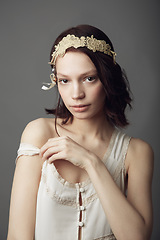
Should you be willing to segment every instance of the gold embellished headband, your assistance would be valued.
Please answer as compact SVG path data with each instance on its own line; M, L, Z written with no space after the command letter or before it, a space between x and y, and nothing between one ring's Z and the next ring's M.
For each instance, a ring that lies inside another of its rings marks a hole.
M55 51L51 54L52 58L50 62L48 63L54 66L57 58L59 56L63 57L65 54L67 49L71 47L76 48L76 49L80 47L86 47L94 52L98 51L108 55L112 57L113 59L113 61L116 65L116 59L115 61L116 55L116 53L110 49L112 47L103 40L98 40L92 36L91 37L87 37L81 36L80 38L73 35L68 34L65 38L64 36L63 38L55 47ZM56 78L54 72L51 74L50 75L51 83L44 83L49 86L48 87L44 86L41 88L44 90L48 90L55 86L56 82Z
M115 62L116 53L110 49L112 47L103 40L98 40L92 36L91 37L87 37L81 36L80 38L69 34L61 40L58 45L55 46L55 50L52 54L52 58L50 63L49 61L49 64L54 65L57 58L59 56L63 57L64 56L67 49L71 47L77 48L82 47L86 47L94 52L98 51L103 52L103 53L113 57L114 64Z

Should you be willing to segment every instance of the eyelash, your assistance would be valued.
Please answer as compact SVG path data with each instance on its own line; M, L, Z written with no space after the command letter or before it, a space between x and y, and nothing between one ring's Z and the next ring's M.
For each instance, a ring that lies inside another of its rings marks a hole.
M83 81L86 81L87 79L90 81L87 82L92 82L96 80L98 78L95 76L88 76L90 77L85 77ZM67 84L69 80L65 79L59 79L58 82L63 84ZM89 80L89 79L90 79L91 80Z
M65 82L63 81L65 81L69 82L68 81L67 79L61 79L57 81L60 83L65 84L67 83Z
M85 80L90 79L89 82L91 82L96 80L96 77L94 76L90 76L86 78L85 79ZM90 81L90 80L91 80L92 81Z

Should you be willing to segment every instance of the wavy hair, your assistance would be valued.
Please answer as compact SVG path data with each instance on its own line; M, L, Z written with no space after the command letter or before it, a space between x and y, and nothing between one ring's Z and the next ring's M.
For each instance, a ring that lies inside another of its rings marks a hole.
M131 97L131 93L128 80L125 73L121 68L118 63L115 64L112 57L108 55L101 52L94 52L85 47L81 47L77 49L71 47L66 51L79 51L87 54L94 64L97 70L99 78L103 85L106 94L105 107L105 111L107 119L110 123L117 127L126 127L129 123L126 117L125 111L127 106L132 109L131 103L132 99ZM69 34L73 34L78 37L85 36L85 37L93 35L95 39L103 40L111 46L111 50L114 51L113 45L110 40L106 35L106 34L99 29L95 27L88 25L78 25L78 26L70 28L59 35L55 41L51 50L50 57L50 62L52 58L52 53L55 49L55 45L56 45L61 41L63 37L67 36ZM62 124L66 124L69 120L73 121L73 116L66 107L62 100L60 96L59 97L57 107L53 109L46 109L47 114L54 114L57 121L57 117L62 118Z

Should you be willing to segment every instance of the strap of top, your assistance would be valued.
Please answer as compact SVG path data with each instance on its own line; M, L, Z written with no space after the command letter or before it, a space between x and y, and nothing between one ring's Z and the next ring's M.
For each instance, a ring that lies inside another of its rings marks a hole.
M113 149L114 169L114 173L113 177L115 181L116 181L119 176L120 178L120 173L121 171L125 178L127 171L126 173L125 161L128 150L128 147L131 139L132 138L127 135L121 132L119 132L119 134L117 142L115 142L115 149Z
M25 143L20 143L19 150L18 148L16 161L17 163L17 160L19 157L23 155L27 156L31 156L38 155L40 153L40 149L37 147L31 144Z
M114 153L114 158L117 159L123 159L124 162L127 153L128 147L131 137L130 137L121 131L118 131L118 133L115 140L114 145L112 149L113 155Z

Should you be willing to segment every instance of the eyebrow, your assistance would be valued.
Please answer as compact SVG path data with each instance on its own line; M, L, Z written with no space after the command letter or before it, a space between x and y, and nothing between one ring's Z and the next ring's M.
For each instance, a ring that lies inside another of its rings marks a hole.
M91 70L90 70L81 74L80 73L80 77L83 77L90 74L98 74L97 71L98 70L93 70L95 69ZM66 77L70 77L68 75L61 73L57 73L58 76Z

